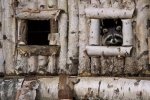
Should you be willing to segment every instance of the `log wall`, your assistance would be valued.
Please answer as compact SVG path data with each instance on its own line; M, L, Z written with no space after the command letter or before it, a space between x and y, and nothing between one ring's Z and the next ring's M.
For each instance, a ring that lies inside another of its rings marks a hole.
M32 100L36 99L37 94L41 100L46 100L50 99L55 100L60 99L67 99L72 100L71 97L75 95L75 99L89 99L87 98L109 99L122 98L122 100L126 98L135 100L135 98L147 100L150 98L147 94L147 87L149 84L149 80L140 82L135 80L128 84L134 85L131 90L132 94L129 94L125 91L131 91L125 89L122 92L121 87L111 87L117 84L124 85L125 83L120 83L116 82L109 84L110 81L116 81L108 78L109 82L107 83L107 78L102 78L99 76L116 76L120 77L129 76L146 76L150 77L150 40L149 36L150 28L150 8L149 10L150 1L148 0L126 0L0 0L0 77L0 99L5 100L21 100L24 98ZM49 45L28 45L27 40L28 20L50 20L50 31L47 38ZM104 30L103 23L105 19L114 19L112 20L120 19L122 23L122 45L116 46L106 46L103 42L103 32ZM86 78L78 77L81 80L79 84L73 80L69 81L67 75L74 76L85 76ZM32 76L32 75L41 77L42 76L50 78L42 78L27 80L21 79L19 77ZM25 90L27 85L29 92L33 96L23 96ZM64 80L60 75L60 80L57 76L65 73ZM99 87L98 84L102 84L106 88L104 89ZM88 78L88 76L97 76L101 78ZM93 91L90 87L96 85L97 84L95 89ZM134 88L139 85L139 89L137 92ZM73 94L68 94L74 91L76 92ZM81 84L85 84L87 85L82 87ZM30 87L30 85L34 85L36 87ZM5 77L11 77L6 80ZM125 82L131 81L125 79ZM15 76L16 77L20 79L14 79ZM106 91L109 87L110 91ZM124 97L121 93L125 93ZM99 81L96 80L104 81L104 83ZM59 87L58 84L62 84ZM133 98L130 95L133 94ZM50 77L55 76L57 77Z

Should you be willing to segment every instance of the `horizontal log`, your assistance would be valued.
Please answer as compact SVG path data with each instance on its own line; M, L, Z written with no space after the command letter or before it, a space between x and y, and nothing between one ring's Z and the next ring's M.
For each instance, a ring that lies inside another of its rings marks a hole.
M129 47L114 46L87 46L86 49L88 55L91 56L103 56L101 55L110 56L129 56L131 52L132 48L131 46Z
M130 19L128 18L132 18L134 10L134 9L129 10L125 9L110 8L99 8L89 7L85 9L86 16L89 18L94 19L98 19L111 18L109 19L116 18L122 18L122 19L126 18Z
M13 96L17 95L16 92L18 90L22 91L22 93L27 89L28 90L27 92L31 94L30 96L34 96L32 90L36 96L39 100L58 100L58 91L62 89L67 89L66 86L72 88L73 88L73 93L76 94L72 96L77 100L102 100L100 99L109 100L141 100L140 97L143 100L150 100L150 94L149 96L150 88L150 81L149 77L147 80L142 80L141 78L131 79L124 78L110 77L112 78L106 77L69 77L69 79L61 80L60 77L50 77L48 78L41 78L37 79L37 78L26 79L24 80L23 78L19 79L15 78L9 79L0 79L0 91L3 93L0 99L8 98L7 99ZM36 88L39 91L35 93ZM67 82L64 84L59 82ZM29 88L28 87L29 85L33 85ZM73 82L75 86L71 85ZM28 96L23 94L21 95L24 96ZM33 84L28 84L28 83L32 83ZM6 86L5 88L3 87Z
M55 19L56 20L59 15L61 11L60 9L53 9L51 10L46 10L34 12L28 11L23 11L19 13L18 13L14 16L19 19L23 19L38 20L42 20Z
M46 45L48 46L44 46L30 45L20 45L17 49L19 52L19 54L27 56L26 55L32 56L30 55L35 55L33 56L38 55L49 56L53 55L57 55L59 52L60 47L59 46L49 45L51 46Z

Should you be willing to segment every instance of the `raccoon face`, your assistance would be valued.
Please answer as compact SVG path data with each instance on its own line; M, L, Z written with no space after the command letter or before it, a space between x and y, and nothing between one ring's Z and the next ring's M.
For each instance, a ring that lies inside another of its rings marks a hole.
M102 40L102 44L106 46L121 46L123 42L123 38L122 35L121 26L117 26L115 27L103 28L102 33L103 33Z

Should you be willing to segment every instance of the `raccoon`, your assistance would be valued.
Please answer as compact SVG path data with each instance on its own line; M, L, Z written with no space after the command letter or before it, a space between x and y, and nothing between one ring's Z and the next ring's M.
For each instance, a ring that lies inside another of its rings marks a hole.
M101 30L102 34L102 45L107 46L121 46L123 42L122 29L122 25L121 20L116 20L118 21L112 20L104 20L102 24L102 32Z

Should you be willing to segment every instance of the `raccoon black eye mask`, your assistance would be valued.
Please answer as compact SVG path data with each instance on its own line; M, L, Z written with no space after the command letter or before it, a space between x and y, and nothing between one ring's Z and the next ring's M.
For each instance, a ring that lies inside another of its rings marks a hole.
M123 39L121 30L121 26L115 26L117 27L103 28L102 31L103 35L102 36L102 44L105 46L121 46L123 42Z

